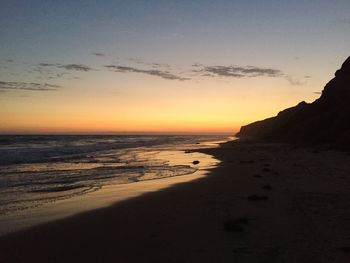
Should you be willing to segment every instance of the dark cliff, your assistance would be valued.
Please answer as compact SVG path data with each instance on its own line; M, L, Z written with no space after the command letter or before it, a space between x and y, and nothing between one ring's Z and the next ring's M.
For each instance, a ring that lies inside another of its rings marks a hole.
M329 144L350 147L350 56L343 64L341 69L337 70L333 79L327 83L319 99L309 104L302 102L296 106L282 111L276 116L265 120L255 122L241 127L240 131L236 136L242 138L253 138L264 141L293 143L310 144Z

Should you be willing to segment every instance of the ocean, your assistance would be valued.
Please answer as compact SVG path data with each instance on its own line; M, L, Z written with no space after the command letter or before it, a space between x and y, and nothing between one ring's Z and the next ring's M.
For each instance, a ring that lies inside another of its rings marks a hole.
M203 169L216 164L217 160L209 159L196 155L191 149L211 147L217 146L219 142L230 140L229 136L157 135L33 135L1 135L0 140L0 216L37 207L42 205L98 191L106 185L129 184L149 180L158 180L164 178L193 174L199 169ZM202 158L197 165L192 162Z

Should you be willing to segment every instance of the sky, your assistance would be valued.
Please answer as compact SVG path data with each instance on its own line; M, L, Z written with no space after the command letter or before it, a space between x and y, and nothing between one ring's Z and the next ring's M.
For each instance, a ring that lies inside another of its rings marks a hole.
M30 0L1 0L0 16L0 133L103 133L107 132L126 133L225 133L234 134L242 125L276 115L280 110L295 105L301 101L311 102L318 98L323 88L350 53L350 0L219 0L215 1L203 0L130 0L126 1L110 0L93 1L87 0Z

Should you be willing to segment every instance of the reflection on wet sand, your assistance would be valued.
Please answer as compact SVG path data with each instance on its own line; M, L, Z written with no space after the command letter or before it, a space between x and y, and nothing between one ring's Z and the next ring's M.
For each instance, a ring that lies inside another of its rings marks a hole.
M148 192L156 191L170 186L174 184L186 182L200 178L204 176L209 169L214 167L220 162L210 155L192 151L172 150L166 149L147 150L134 150L130 155L123 155L123 163L133 167L138 166L142 172L133 173L135 175L128 174L129 178L121 177L120 175L113 177L104 184L88 188L77 185L77 188L48 189L53 191L40 190L31 192L31 196L41 197L41 201L37 205L33 201L29 210L25 209L18 209L14 212L3 214L0 218L0 234L16 231L23 228L45 222L62 218L86 211L110 205L115 202L138 196ZM97 172L102 173L106 170L111 171L109 166L105 167L97 167L91 168ZM194 165L193 160L200 160L200 164ZM119 167L113 167L114 171L121 171ZM81 168L91 167L88 162L87 166L81 165ZM42 201L46 198L45 202Z

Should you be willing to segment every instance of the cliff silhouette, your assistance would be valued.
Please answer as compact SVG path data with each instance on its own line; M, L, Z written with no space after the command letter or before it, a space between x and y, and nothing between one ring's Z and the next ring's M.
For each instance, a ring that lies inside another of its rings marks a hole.
M317 145L321 144L345 147L350 147L350 57L348 57L340 69L336 71L335 77L326 84L320 98L311 103L302 102L295 106L279 112L277 116L260 121L255 122L241 127L240 131L236 136L240 138L250 138L262 141L294 143L303 144L312 144Z

